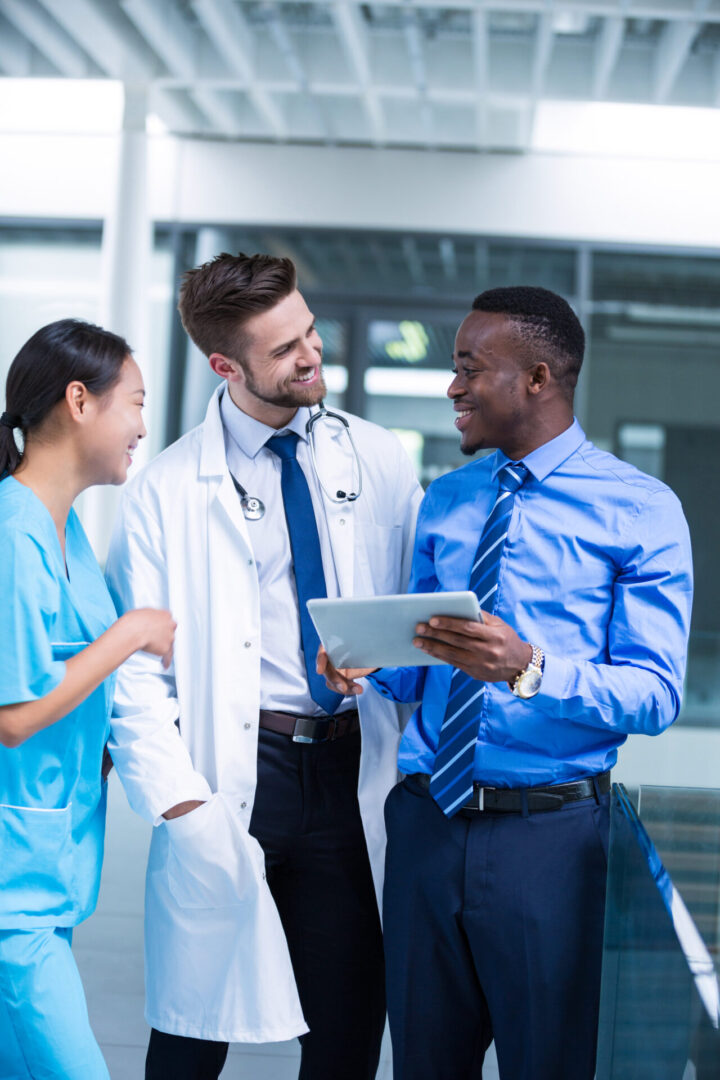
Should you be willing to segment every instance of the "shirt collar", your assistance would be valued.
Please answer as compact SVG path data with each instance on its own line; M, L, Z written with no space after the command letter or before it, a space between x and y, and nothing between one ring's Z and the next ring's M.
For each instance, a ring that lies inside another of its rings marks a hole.
M585 434L576 417L571 426L559 435L539 447L522 459L524 464L536 480L542 481L555 470L580 447L585 440ZM495 452L495 460L493 464L492 477L494 481L502 468L511 461L500 449Z
M301 439L307 441L306 426L310 412L308 407L300 407L290 422L282 428L277 430L255 419L241 410L232 400L229 393L224 390L220 402L220 411L224 429L243 453L253 460L269 439L274 435L289 431L295 432Z

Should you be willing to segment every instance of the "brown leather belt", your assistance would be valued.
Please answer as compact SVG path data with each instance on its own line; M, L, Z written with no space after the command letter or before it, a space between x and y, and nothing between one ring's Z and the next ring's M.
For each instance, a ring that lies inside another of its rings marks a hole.
M259 726L264 729L289 736L297 743L310 744L331 741L360 730L359 714L355 708L334 716L310 717L265 710L259 710Z
M490 811L516 813L523 813L523 802L528 812L545 812L555 810L570 802L591 798L597 795L609 793L611 785L610 772L606 771L593 777L573 782L547 786L521 789L511 789L487 787L478 782L473 784L473 794L461 808L461 811ZM425 790L429 790L430 776L422 772L411 776L412 780Z

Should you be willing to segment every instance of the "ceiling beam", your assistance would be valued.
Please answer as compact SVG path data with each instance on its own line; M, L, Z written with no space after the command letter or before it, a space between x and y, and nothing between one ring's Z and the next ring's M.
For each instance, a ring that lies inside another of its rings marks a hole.
M330 5L331 11L337 32L361 90L363 103L373 142L377 145L381 145L385 138L385 118L379 99L372 87L372 74L370 61L368 33L358 9L358 5L351 0L340 0Z
M428 89L426 65L421 33L416 12L407 6L404 10L403 28L419 103L420 114L428 148L434 144L433 118L432 109L428 100Z
M253 33L239 9L231 0L192 0L192 8L208 37L229 68L243 80L247 96L275 138L284 139L288 133L287 125L280 109L266 89L260 86L256 74L254 57L256 43Z
M93 60L98 67L112 77L126 81L149 80L156 72L152 63L138 53L138 42L131 40L128 32L123 33L122 27L108 17L107 11L99 7L95 0L39 0L43 7L60 25L66 33L78 43Z
M32 74L32 49L30 43L26 37L18 32L13 25L2 19L0 23L0 68L4 75L11 77L25 77Z
M545 10L539 15L532 65L531 88L531 95L535 102L542 96L547 71L551 57L554 43L554 37L553 16L551 10Z
M592 95L595 100L602 100L607 96L609 85L620 55L625 33L625 18L612 16L604 19L596 44L593 60L592 89Z
M87 77L90 73L88 59L82 51L57 25L54 21L49 21L46 13L30 0L0 0L0 12L30 42L51 62L61 75L73 78Z
M655 55L653 87L653 100L659 104L667 100L688 57L693 42L701 25L694 21L668 23L664 28Z
M171 73L179 78L192 79L197 73L196 41L190 28L176 8L158 4L153 0L120 0L123 9ZM211 127L222 134L234 134L237 128L237 120L224 99L214 90L207 87L196 89L192 86L188 88L189 96Z
M302 63L281 15L277 3L273 0L263 0L262 9L265 14L270 32L287 65L288 69L297 82L297 90L305 94L310 108L315 115L328 143L332 144L334 140L329 124L323 112L315 99Z
M477 144L480 148L487 146L489 133L488 128L488 96L490 83L489 74L490 51L487 15L485 11L478 9L472 14L472 43L475 85L477 99L476 104L476 128Z

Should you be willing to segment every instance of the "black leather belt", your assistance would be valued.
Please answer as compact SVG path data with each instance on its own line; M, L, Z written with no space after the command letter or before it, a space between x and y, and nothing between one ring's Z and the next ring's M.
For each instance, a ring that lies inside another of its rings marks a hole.
M358 710L354 709L343 712L337 716L309 717L260 709L259 718L259 726L264 729L290 736L294 742L308 744L330 741L358 731L360 727Z
M593 777L573 782L547 786L517 789L487 787L478 782L473 783L473 794L461 808L461 811L490 811L510 813L522 813L524 809L533 812L545 812L559 809L568 803L595 797L596 793L601 795L609 792L611 785L610 772L606 771ZM424 789L429 790L431 776L423 773L412 774L411 779Z

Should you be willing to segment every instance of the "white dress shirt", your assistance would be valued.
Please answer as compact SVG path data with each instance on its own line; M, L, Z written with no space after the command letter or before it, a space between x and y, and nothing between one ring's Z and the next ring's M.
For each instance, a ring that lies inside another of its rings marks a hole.
M320 485L312 465L306 430L310 409L301 407L286 427L277 430L256 420L238 408L225 390L220 405L228 466L231 473L248 494L261 500L265 507L264 516L248 523L259 580L261 612L261 709L307 715L323 715L323 710L311 699L301 638L298 598L292 564L292 554L281 489L281 459L264 445L271 436L289 431L298 433L297 459L307 480L317 524L328 598L339 596L339 588ZM337 712L357 706L353 698L345 698Z

